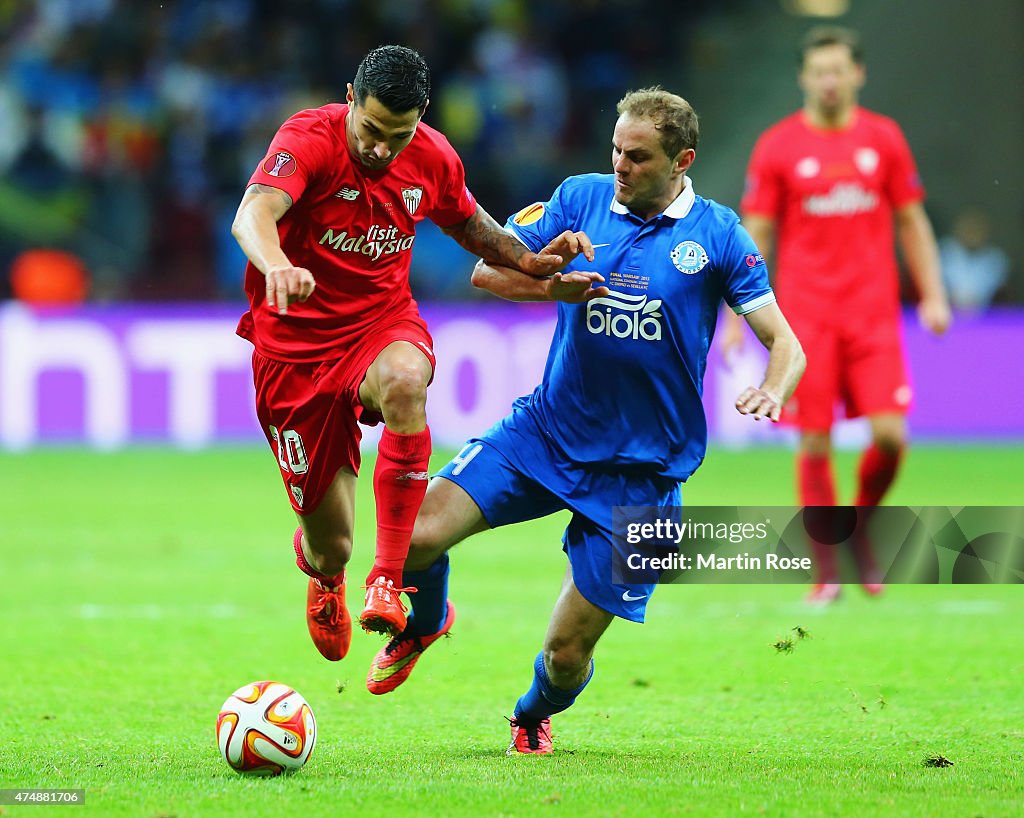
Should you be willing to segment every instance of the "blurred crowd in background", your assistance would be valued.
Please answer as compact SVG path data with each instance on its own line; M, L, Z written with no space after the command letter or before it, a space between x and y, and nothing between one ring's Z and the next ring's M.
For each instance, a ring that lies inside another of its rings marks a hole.
M471 189L497 220L546 194L567 174L606 167L609 114L624 91L671 75L677 88L685 85L687 48L681 47L701 16L714 7L741 7L746 0L688 0L683 16L669 0L291 0L0 0L0 298L30 291L39 265L64 272L64 286L91 301L240 299L244 258L230 234L230 224L244 187L279 124L296 110L341 100L363 54L380 43L397 42L418 48L433 70L433 94L426 120L446 134L463 157ZM420 300L473 297L463 251L425 222L416 242L413 287ZM983 295L990 301L1005 281L1006 268L990 263L995 282Z

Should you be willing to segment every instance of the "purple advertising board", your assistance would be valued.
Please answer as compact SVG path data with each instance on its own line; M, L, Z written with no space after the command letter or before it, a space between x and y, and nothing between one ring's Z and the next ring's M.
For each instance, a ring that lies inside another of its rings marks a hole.
M64 443L109 448L138 443L159 443L191 448L263 439L253 411L249 344L233 334L241 308L235 305L85 307L71 310L33 310L11 303L0 306L0 448L22 449L39 444ZM422 306L431 329L439 364L429 396L428 415L436 445L455 447L505 414L514 398L531 390L540 378L555 320L552 305L490 303ZM909 314L904 324L915 395L910 425L917 439L1024 439L1024 417L1016 409L1022 394L1020 350L1024 349L1024 311L997 311L982 317L960 317L946 338L936 339L921 331ZM787 440L787 431L738 416L731 405L737 394L763 371L764 351L751 339L737 358L725 363L714 346L704 388L711 439L732 445ZM372 446L379 430L367 430L366 443Z

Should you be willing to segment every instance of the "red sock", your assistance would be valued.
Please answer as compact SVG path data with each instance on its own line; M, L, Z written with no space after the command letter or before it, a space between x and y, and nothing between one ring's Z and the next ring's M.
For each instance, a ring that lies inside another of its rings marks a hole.
M798 494L801 505L806 506L834 506L836 502L836 494L829 455L811 455L804 452L797 455L798 485Z
M345 572L344 570L335 576L331 577L324 574L318 571L310 565L303 552L301 545L303 533L302 528L298 526L293 537L293 545L296 555L296 564L304 573L320 581L324 584L331 587L336 587L344 584L345 578Z
M797 455L798 495L802 506L834 506L836 502L836 495L830 457L826 455L815 455L801 453ZM821 584L837 582L836 549L834 545L819 542L811 539L810 543L814 558L815 582Z
M404 565L409 549L414 522L427 488L431 440L429 428L414 434L397 434L385 428L379 444L374 473L374 489L377 519L377 537L375 563L367 578L368 586L379 575L393 581L396 588L401 586Z
M872 444L865 451L860 462L858 472L859 486L854 505L861 506L878 506L894 479L903 453L902 448L894 452L888 452Z
M894 480L903 452L902 447L894 452L886 451L873 444L865 450L858 468L858 491L854 505L872 508L878 505ZM861 581L867 583L877 583L882 580L874 558L872 543L868 535L870 511L864 511L860 520L859 531L853 542L853 550Z

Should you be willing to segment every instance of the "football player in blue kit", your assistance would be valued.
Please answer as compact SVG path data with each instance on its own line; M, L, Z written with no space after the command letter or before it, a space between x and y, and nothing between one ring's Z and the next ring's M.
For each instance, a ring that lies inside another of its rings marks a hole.
M510 300L549 300L558 294L558 318L541 385L516 401L510 414L464 448L431 482L416 522L403 582L417 588L407 628L376 655L366 683L372 693L388 693L406 680L424 650L451 627L455 609L447 599L448 549L471 534L569 509L573 515L562 539L569 564L541 651L534 662L532 685L514 707L510 753L551 753L550 716L571 706L592 677L594 647L615 616L641 623L654 585L615 584L612 574L612 510L614 506L681 506L680 484L698 469L706 451L707 427L700 396L707 358L721 300L745 318L770 354L762 384L748 387L735 401L738 412L775 421L804 370L804 353L775 302L763 258L732 210L696 195L686 172L694 161L698 135L697 117L687 100L656 87L628 93L619 103L612 141L612 172L566 178L547 202L530 205L509 219L506 226L533 251L563 256L565 276L542 279L479 262L473 275L474 284Z

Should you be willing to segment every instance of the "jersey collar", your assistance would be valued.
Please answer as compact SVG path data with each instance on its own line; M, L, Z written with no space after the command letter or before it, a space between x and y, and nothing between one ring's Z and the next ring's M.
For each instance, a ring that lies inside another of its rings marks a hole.
M661 214L677 220L684 219L689 213L695 201L695 195L691 180L688 176L684 176L684 186L681 192ZM610 208L612 212L622 215L630 214L628 208L617 201L613 196Z

